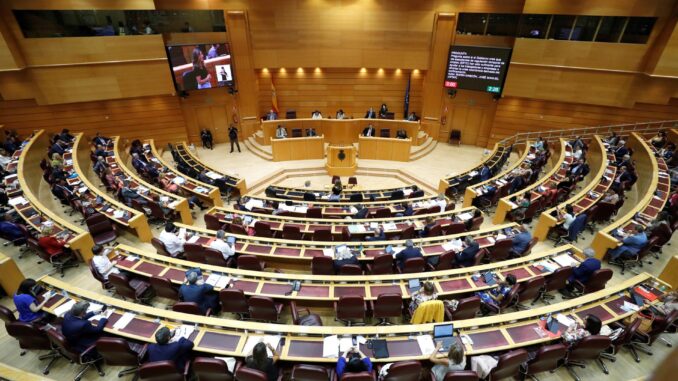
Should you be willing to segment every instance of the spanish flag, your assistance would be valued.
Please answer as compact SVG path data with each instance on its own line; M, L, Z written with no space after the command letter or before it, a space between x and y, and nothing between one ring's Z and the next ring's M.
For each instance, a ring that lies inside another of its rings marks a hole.
M272 94L271 92L272 100L271 98L272 104L272 109L277 113L279 113L276 89L272 80L271 81L271 86Z

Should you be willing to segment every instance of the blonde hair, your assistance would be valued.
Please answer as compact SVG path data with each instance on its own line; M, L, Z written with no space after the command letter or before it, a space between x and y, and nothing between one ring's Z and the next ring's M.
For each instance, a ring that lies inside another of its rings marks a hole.
M454 343L450 348L448 354L448 359L452 361L455 364L459 364L463 361L464 355L464 351L462 347L456 343Z

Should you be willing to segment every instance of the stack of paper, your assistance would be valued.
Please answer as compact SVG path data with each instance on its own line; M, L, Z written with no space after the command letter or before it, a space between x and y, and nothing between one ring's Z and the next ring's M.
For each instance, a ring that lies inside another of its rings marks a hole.
M115 311L111 308L110 308L105 311L95 315L88 319L90 321L99 320L103 318L104 318L108 319L112 314Z
M493 245L495 243L495 239L492 237L487 237L488 242L489 240L490 245Z
M113 212L113 216L116 218L123 218L124 216L124 211L120 210L116 210Z
M566 316L562 314L557 314L556 317L556 319L559 323L568 327L570 327L576 323L573 319Z
M498 233L496 239L499 240L505 239L508 237L505 235L500 233L499 235Z
M334 257L334 248L323 248L322 251L323 251L323 255L326 256L330 257Z
M231 278L229 276L216 274L217 273L213 273L208 276L208 277L205 282L206 283L212 285L214 288L221 289L225 288L230 282Z
M537 263L536 265L540 265L544 267L548 272L551 272L555 271L558 267L554 264L548 261L544 260Z
M193 326L186 325L182 325L178 327L175 330L174 336L171 338L170 342L176 342L180 340L182 338L188 339L192 334L196 328Z
M472 219L473 217L473 215L471 213L467 212L466 213L462 213L458 215L457 216L458 219L462 221L466 221Z
M553 257L553 260L561 266L565 267L568 266L576 266L580 263L574 259L568 254L562 254L555 257Z
M113 326L114 329L119 330L126 328L126 327L135 317L137 315L131 312L125 312L121 317Z
M299 213L306 213L308 209L308 207L306 206L298 206L294 207L294 212Z
M451 240L443 244L442 246L445 251L461 251L463 247L461 239L454 239L456 240Z
M421 352L423 354L428 354L432 353L435 349L435 345L431 336L429 335L420 335L416 337L416 339L418 344Z
M28 203L26 199L24 197L18 196L20 197L16 197L9 200L8 203L11 206L15 206L20 204L24 204Z
M633 303L629 303L628 301L624 301L623 305L620 307L624 310L628 312L634 311L634 312L639 310L639 306Z
M207 193L207 189L201 186L198 186L194 188L194 191L201 193Z
M350 225L349 224L348 229L351 234L361 233L365 233L366 231L366 230L365 226L360 224L361 225Z
M254 199L249 199L244 205L246 209L251 211L253 207L262 208L263 208L264 204L262 200Z
M233 357L221 357L215 356L216 359L220 359L224 361L225 362L230 373L232 373L234 372L234 368L236 364L237 360Z
M94 313L98 313L103 309L103 305L102 304L94 303L90 303L90 304L87 310L87 313L93 312Z
M197 242L200 237L197 235L195 235L193 236L187 240L187 243L189 243L193 244Z
M185 183L185 179L183 177L177 176L171 181L174 183L178 185L183 185Z
M338 349L339 351L339 340L337 335L332 335L324 338L323 341L323 350L322 357L326 358L337 357L339 356Z
M214 180L222 178L222 176L214 172L210 171L206 173L206 176Z
M391 222L387 222L389 223L385 223L382 225L384 230L387 231L391 231L398 230L398 229L395 223Z
M65 313L69 312L72 307L76 302L76 301L72 299L62 304L58 307L54 309L54 313L57 317L61 317L66 314Z
M339 338L339 354L343 354L345 352L349 350L353 347L353 341L352 337L348 336L350 337L345 337Z

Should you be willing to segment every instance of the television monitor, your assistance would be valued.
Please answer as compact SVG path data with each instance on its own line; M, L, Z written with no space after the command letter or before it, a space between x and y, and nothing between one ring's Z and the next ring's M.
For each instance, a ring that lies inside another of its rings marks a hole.
M509 64L512 50L507 48L452 45L449 50L447 71L444 86L448 88L480 91L501 94Z
M175 86L178 91L190 91L221 87L234 86L234 81L230 51L228 43L210 43L206 44L166 45L167 54Z

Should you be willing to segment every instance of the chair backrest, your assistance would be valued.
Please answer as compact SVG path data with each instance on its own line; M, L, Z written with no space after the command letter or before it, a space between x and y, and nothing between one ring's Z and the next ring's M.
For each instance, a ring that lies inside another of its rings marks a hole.
M338 275L363 275L363 273L362 269L360 265L354 264L346 264L344 265L343 265L339 268Z
M641 318L636 318L629 324L625 327L623 331L616 339L612 341L612 345L619 346L630 343L634 337L640 326L641 322Z
M151 243L156 250L157 254L168 256L170 256L170 255L165 246L164 243L157 238L151 238Z
M74 363L79 363L79 353L74 350L68 343L64 335L55 329L47 330L47 336L53 348L55 348L61 355L69 360Z
M402 273L419 273L425 271L426 264L426 260L420 256L415 258L410 258L405 261L402 269Z
M349 200L351 202L362 202L364 199L362 194L360 193L355 193L350 195Z
M512 305L517 301L517 295L520 289L520 284L517 284L513 286L509 292L502 300L499 304L499 307L502 309Z
M484 217L482 216L478 217L473 218L471 226L470 231L477 230L478 230L484 221Z
M124 339L115 337L100 337L96 343L96 350L101 356L107 365L118 366L138 366L140 361L138 354L130 349L129 343Z
M334 267L334 263L332 258L327 256L317 256L312 258L311 266L311 270L313 275L335 275Z
M247 231L242 225L230 223L230 229L231 233L235 234L244 235L248 235L248 233Z
M566 356L568 347L561 343L558 344L546 345L539 348L536 354L536 357L528 363L527 372L529 374L536 374L542 372L549 371L557 369L562 361Z
M115 289L116 293L126 298L136 299L136 293L134 289L130 286L129 281L126 275L117 273L110 273L109 276L109 280L113 285Z
M541 291L545 285L545 278L542 276L537 276L530 279L523 283L518 293L518 301L520 302L531 301L535 299L539 296Z
M473 266L477 266L481 264L484 259L488 254L489 252L487 249L483 248L476 253L474 257L474 261Z
M496 367L492 369L489 376L489 380L493 381L516 376L520 370L520 365L527 361L528 357L528 352L523 349L520 349L511 351L500 356Z
M362 372L358 372L354 373L346 372L344 373L339 381L375 381L375 376L373 372L369 372L366 371Z
M337 306L336 310L337 318L342 319L364 319L366 311L365 310L365 304L363 296L353 295L342 295L337 302Z
M198 381L232 381L234 377L232 373L228 370L225 360L209 357L197 357L193 360L192 369Z
M229 265L228 260L224 259L223 255L219 250L211 248L204 248L204 254L205 262L210 265L218 266L223 267L228 267Z
M452 269L453 265L456 260L455 253L454 251L448 251L439 256L439 259L437 264L435 268L437 271L444 270Z
M206 263L204 249L201 244L193 243L184 243L184 253L186 256L186 260L197 263Z
M155 362L149 362L142 365L139 369L139 376L141 380L156 381L183 381L184 377L177 369L174 361L157 361Z
M240 366L236 372L235 377L237 381L267 381L267 377L265 373L261 371L244 366Z
M265 237L271 238L273 235L270 224L260 221L256 221L254 227L256 236Z
M526 256L530 254L531 252L531 251L538 242L538 238L537 237L533 237L530 241L528 245L525 250L521 253L518 253L522 256Z
M205 224L207 229L214 230L218 230L220 229L222 224L217 216L212 214L206 213L204 217Z
M383 380L394 381L419 381L422 370L422 366L420 361L412 360L406 361L400 361L392 364L388 371L387 375Z
M247 302L247 298L242 290L235 288L227 288L223 289L219 292L219 296L222 307L222 312L236 313L241 314L245 314L249 312L249 307Z
M302 364L297 364L293 366L291 374L291 381L329 381L330 377L327 368L318 365Z
M478 381L479 378L476 372L472 371L468 371L464 370L465 371L459 371L447 372L443 381Z
M606 285L607 281L611 279L613 275L613 271L608 268L603 268L595 271L590 277L588 281L585 285L583 292L586 294L604 289Z
M570 266L565 266L557 269L552 273L546 277L545 282L545 292L555 291L562 289L566 287L568 279L573 274L574 268Z
M442 226L438 224L436 224L428 230L428 237L434 237L442 235Z
M324 228L322 229L318 229L314 230L312 237L313 242L314 241L332 241L332 234L330 229L326 229Z
M259 271L263 271L264 268L257 257L253 255L239 255L237 259L237 268L246 270Z
M390 218L392 214L391 215L391 210L388 208L379 208L377 209L376 209L374 214L374 218Z
M444 234L447 235L457 234L464 233L466 230L465 224L462 222L453 222L445 227L444 230ZM450 204L453 205L455 204Z
M541 202L542 201L538 200L537 201L531 202L527 209L526 210L524 216L525 219L529 219L533 218L541 206Z
M179 293L177 288L173 286L170 280L166 278L156 276L152 276L149 280L149 282L154 291L157 296L175 301L178 301L179 297Z
M204 315L201 310L199 305L195 302L177 302L172 306L172 310L176 312L202 316Z
M306 217L311 218L322 218L322 209L317 207L312 207L314 208L308 208L306 212Z
M111 221L106 217L99 213L97 213L90 216L86 219L86 223L89 231L92 236L95 237L101 234L109 233L114 231L113 225Z
M20 348L27 350L47 350L51 348L50 340L48 338L45 332L41 330L32 324L18 321L14 321L5 325L8 334L16 339L19 343Z
M675 309L667 315L662 317L656 317L651 327L650 331L645 333L650 337L650 343L652 343L658 338L660 334L665 332L669 327L673 326L678 318L678 310Z
M298 226L290 225L287 224L283 226L282 234L282 238L284 239L291 240L299 240L303 237L302 236L300 229Z
M104 286L109 283L108 282L99 272L94 265L94 261L90 260L89 265L88 263L89 269L93 277L102 284L102 287L106 287Z
M393 256L390 254L383 253L385 254L380 254L375 257L374 258L371 269L371 274L375 275L392 274L393 272Z
M600 202L595 205L598 207L597 212L594 217L594 221L598 222L603 221L607 221L610 219L617 209L616 204L605 202Z
M452 314L452 321L470 319L475 317L480 308L481 300L479 296L474 295L470 297L464 298L459 300L459 303L456 309Z
M403 230L400 236L400 239L409 239L413 238L415 231L415 227L412 225L409 226Z
M302 129L292 129L292 137L302 137Z
M568 361L574 361L593 360L598 358L602 352L609 348L611 344L611 340L608 336L600 335L591 335L581 339L570 347L568 357Z
M386 128L382 128L381 130L380 128L380 137L386 137L386 138L390 137L390 129Z
M402 316L403 303L402 302L402 295L397 293L385 293L379 295L376 300L374 304L374 309L373 313L375 318L399 317Z
M278 312L276 308L274 300L270 297L253 295L248 299L249 313L252 319L274 322L278 321Z
M494 245L489 248L489 253L490 261L493 262L506 260L509 256L513 241L511 237L506 239L501 239L496 241Z
M348 184L352 185L356 185L358 184L357 179L356 177L352 176L348 178Z
M16 319L12 311L8 308L4 306L0 305L0 320L2 320L5 324L10 323L16 321Z

